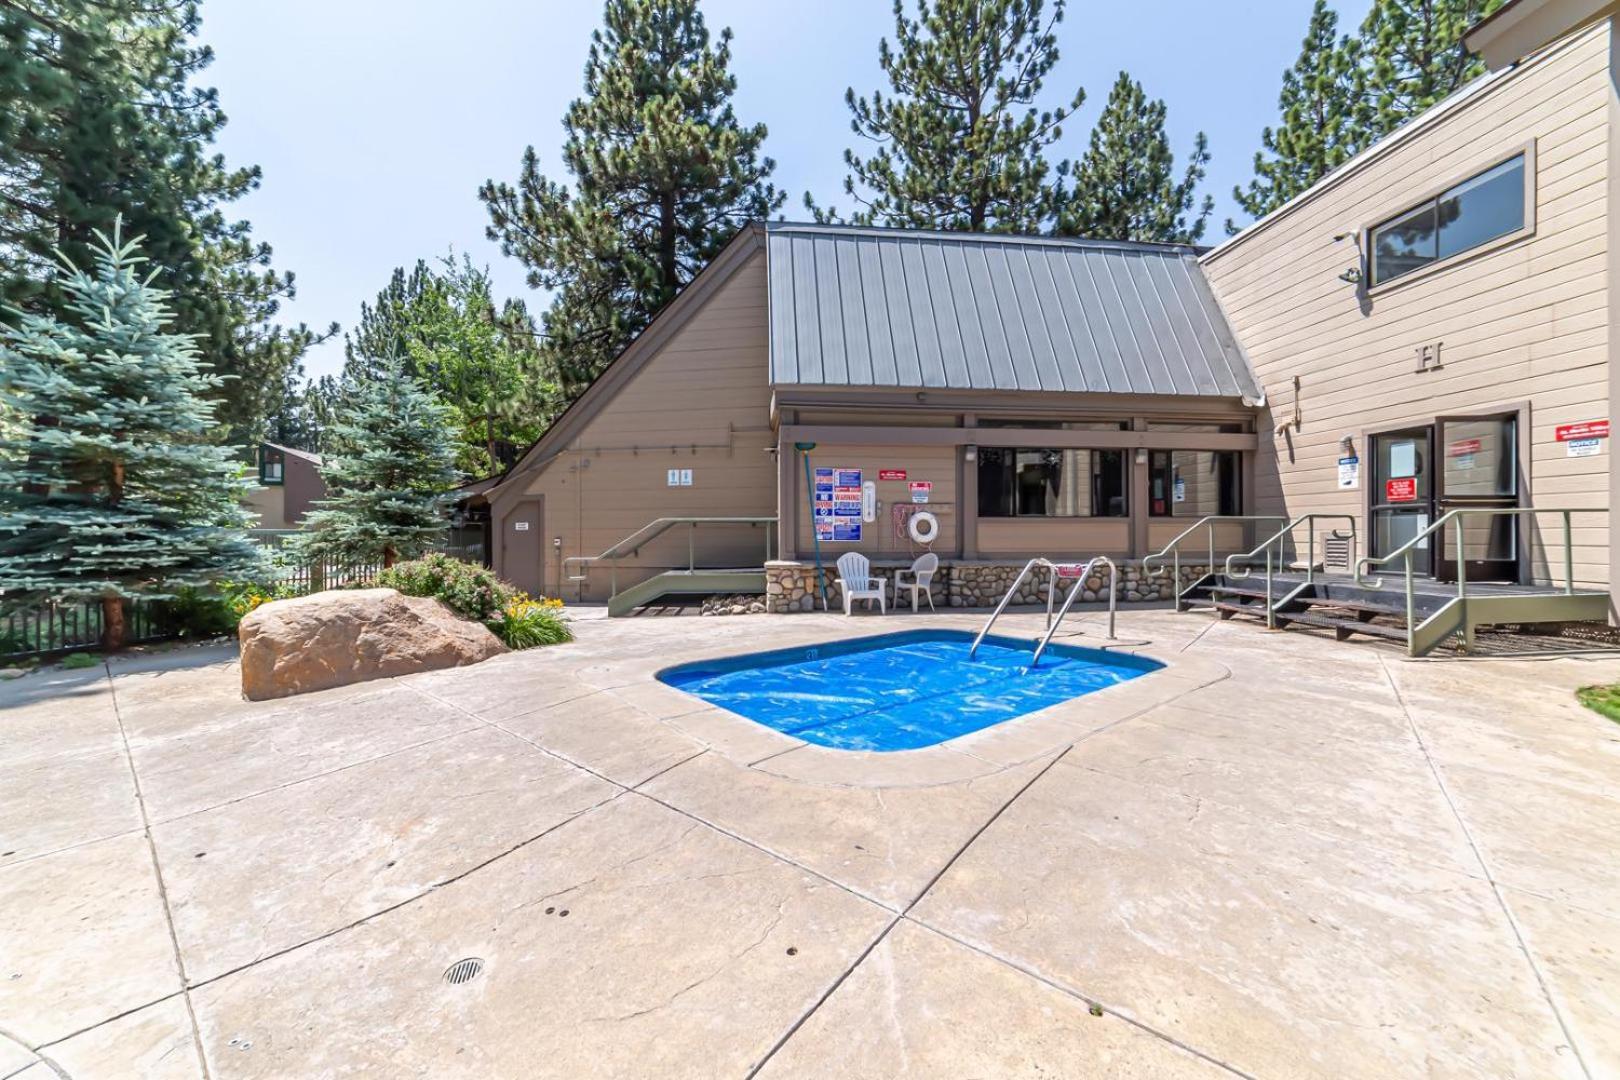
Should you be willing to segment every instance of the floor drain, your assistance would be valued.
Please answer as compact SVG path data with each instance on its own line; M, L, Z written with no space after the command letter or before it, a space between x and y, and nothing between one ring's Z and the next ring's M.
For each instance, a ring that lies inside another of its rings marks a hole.
M462 985L476 978L482 971L484 964L482 959L474 957L463 959L450 966L444 973L444 981L452 985Z

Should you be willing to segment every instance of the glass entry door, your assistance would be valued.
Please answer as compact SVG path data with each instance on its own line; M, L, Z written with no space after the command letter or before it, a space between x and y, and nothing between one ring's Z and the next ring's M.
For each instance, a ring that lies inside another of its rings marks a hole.
M1435 509L1432 461L1432 427L1425 427L1372 435L1371 546L1373 556L1389 556L1432 524ZM1413 571L1426 575L1434 574L1433 545L1430 538L1422 541L1413 553ZM1397 562L1391 568L1400 570L1405 564Z
M1435 426L1435 449L1439 460L1436 509L1439 514L1462 508L1511 508L1520 505L1517 413L1439 417ZM1513 515L1468 515L1465 520L1464 551L1468 580L1516 582L1519 576L1519 519ZM1444 580L1457 579L1457 531L1454 523L1446 528L1442 544L1438 545L1437 576Z

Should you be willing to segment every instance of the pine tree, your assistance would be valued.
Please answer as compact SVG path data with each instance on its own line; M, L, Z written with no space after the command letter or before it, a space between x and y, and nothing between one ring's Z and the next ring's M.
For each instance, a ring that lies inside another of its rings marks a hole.
M1180 180L1175 179L1173 158L1165 128L1166 107L1163 101L1148 99L1141 85L1122 71L1091 134L1089 147L1075 169L1073 188L1063 202L1055 231L1061 235L1145 242L1194 243L1202 236L1214 201L1208 196L1198 203L1196 191L1210 157L1205 135L1200 131Z
M1043 152L1062 136L1061 122L1084 102L1084 91L1077 88L1068 107L1042 111L1033 105L1058 57L1055 28L1064 15L1064 0L1054 0L1050 19L1043 15L1043 0L918 0L918 17L907 18L903 0L894 0L895 46L880 39L878 59L892 91L858 98L851 87L846 93L853 133L877 144L869 157L846 148L845 192L859 208L850 215L855 223L957 231L1040 232L1056 208L1065 162L1052 167ZM822 210L807 193L804 205L820 220L838 220L837 209Z
M1375 0L1361 28L1361 46L1365 56L1366 91L1365 104L1369 107L1375 136L1387 134L1485 72L1483 64L1468 52L1461 38L1470 27L1502 6L1503 0Z
M534 324L521 301L509 300L497 307L488 269L476 267L465 255L458 261L452 253L435 267L420 259L409 273L398 267L374 305L364 305L355 332L346 338L345 379L352 382L371 378L394 357L401 361L405 371L456 413L458 467L469 476L488 476L514 461L518 451L539 436L543 424L557 409L557 389L542 378Z
M730 104L737 82L729 70L731 31L723 30L713 44L696 0L606 0L603 28L594 32L585 71L585 94L566 111L563 162L573 179L572 186L545 178L532 145L525 153L517 186L488 181L479 192L491 215L488 236L527 267L530 286L555 291L554 303L541 320L550 375L571 401L748 220L764 218L781 205L782 197L767 181L775 162L761 155L766 127L740 125Z
M1279 100L1280 126L1266 129L1262 133L1263 152L1256 153L1254 160L1255 177L1246 188L1234 188L1234 199L1252 218L1260 218L1300 193L1373 140L1371 117L1365 104L1360 41L1347 35L1338 35L1338 17L1325 0L1316 0L1299 58L1285 74ZM1227 222L1228 233L1237 231L1233 222Z
M347 563L380 563L384 566L422 554L444 537L451 490L457 483L452 411L429 395L405 370L401 359L383 362L376 374L351 386L340 400L339 411L327 435L322 471L328 494L305 518L305 531L290 547L300 557Z
M191 84L212 59L211 51L194 43L200 22L196 0L8 0L0 3L0 301L34 312L64 314L68 300L56 284L53 250L89 266L96 229L108 229L120 214L127 234L144 236L144 248L170 297L175 332L192 334L215 373L228 377L210 392L222 402L220 417L240 438L256 434L288 370L318 337L307 328L276 325L280 303L293 295L293 278L270 269L271 249L253 239L249 223L227 217L227 206L259 185L259 169L232 167L210 149L225 121L215 92Z
M64 315L11 313L17 325L0 330L0 410L14 420L0 436L0 591L7 606L93 599L102 602L105 647L113 650L124 644L124 600L172 598L176 591L254 572L259 550L245 537L250 518L242 503L246 483L230 449L206 441L216 422L214 406L204 399L221 381L199 361L193 339L167 331L172 315L164 292L139 275L138 241L125 242L116 227L112 237L95 238L95 274L85 273L63 257L60 284Z

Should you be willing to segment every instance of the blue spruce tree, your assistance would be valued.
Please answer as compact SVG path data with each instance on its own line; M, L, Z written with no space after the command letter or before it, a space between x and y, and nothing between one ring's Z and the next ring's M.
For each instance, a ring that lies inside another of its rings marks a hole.
M0 555L0 604L9 608L51 602L99 601L103 609L103 646L113 650L125 643L125 602L135 598L166 599L182 587L205 587L222 579L249 575L260 566L258 549L247 539L243 471L229 448L212 443L216 407L207 399L222 383L199 358L192 336L171 333L168 294L151 286L152 272L142 276L138 240L124 242L118 227L111 238L96 233L93 274L62 257L58 286L66 299L59 314L6 313L11 326L0 325Z

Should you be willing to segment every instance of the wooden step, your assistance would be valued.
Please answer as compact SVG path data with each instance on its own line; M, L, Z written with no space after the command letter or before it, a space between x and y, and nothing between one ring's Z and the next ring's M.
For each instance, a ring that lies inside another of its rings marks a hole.
M1236 614L1249 614L1264 619L1267 610L1263 603L1256 604L1232 603L1217 601L1210 606L1221 615L1224 619Z
M1315 611L1278 613L1274 616L1279 626L1291 623L1333 630L1339 639L1343 640L1353 634L1361 634L1404 643L1407 639L1407 632L1405 628L1362 621L1354 618L1339 618Z

